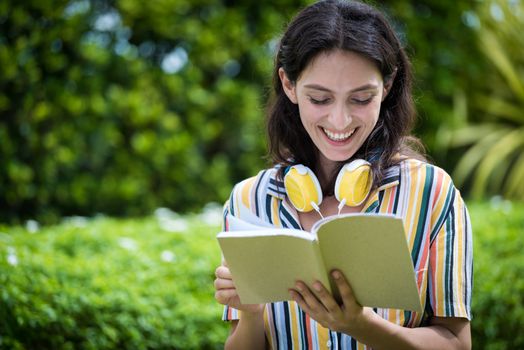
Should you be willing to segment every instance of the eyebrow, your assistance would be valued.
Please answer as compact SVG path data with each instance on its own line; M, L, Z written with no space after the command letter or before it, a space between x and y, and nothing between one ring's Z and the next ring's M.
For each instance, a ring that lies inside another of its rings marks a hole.
M366 84L364 85L356 88L349 91L351 93L363 91L372 90L376 90L378 89L378 85L372 84ZM306 88L313 89L328 92L333 92L331 90L321 85L315 84L308 84L303 86Z

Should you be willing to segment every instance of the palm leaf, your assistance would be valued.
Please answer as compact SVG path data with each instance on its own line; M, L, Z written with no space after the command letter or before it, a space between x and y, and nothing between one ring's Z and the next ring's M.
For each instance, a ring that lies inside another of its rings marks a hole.
M481 138L471 147L464 154L459 161L453 173L453 177L457 185L460 186L466 182L475 171L476 168L485 156L485 155L496 142L507 133L507 129L504 129L492 132Z
M501 130L507 130L503 125L497 124L484 123L482 124L470 125L459 128L449 133L449 138L448 142L449 146L454 147L461 147L469 145L475 143L484 138L488 135Z
M473 104L479 106L483 106L482 109L489 115L503 119L504 119L510 122L523 123L524 121L524 108L504 99L500 96L483 94L477 94L473 100Z
M459 160L453 174L458 185L471 180L471 194L477 198L490 192L503 193L507 196L524 199L524 51L524 5L523 1L491 0L479 4L478 13L481 24L477 32L479 47L496 71L486 71L485 77L486 85L478 87L479 92L469 94L471 110L476 112L469 117L478 123L457 129L439 137L448 143L448 147L462 147L471 145ZM503 19L491 16L493 5L503 11Z
M497 141L490 148L486 153L484 158L480 161L473 184L472 192L474 197L480 197L485 194L485 190L488 186L488 181L492 180L496 183L502 183L504 177L509 171L509 167L503 168L503 162L509 157L519 151L524 145L524 127L516 130L508 131Z
M479 37L481 43L481 47L484 53L491 61L505 79L512 91L519 100L524 101L524 85L516 70L502 46L499 39L492 30L486 28L481 31Z
M511 172L508 178L507 183L505 187L505 193L510 197L520 198L524 198L524 151L516 159Z

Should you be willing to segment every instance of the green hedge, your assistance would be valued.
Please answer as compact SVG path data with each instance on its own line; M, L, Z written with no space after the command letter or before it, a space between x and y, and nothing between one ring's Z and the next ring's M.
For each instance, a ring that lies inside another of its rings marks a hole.
M23 227L2 227L0 237L0 349L220 349L227 335L227 325L220 321L222 307L215 302L213 295L213 272L220 259L219 249L214 237L220 220L220 210L212 209L200 215L178 216L160 209L156 216L138 220L92 219L72 218L59 225L40 229L34 221ZM490 203L471 203L469 207L474 229L475 267L472 332L474 349L524 349L524 222L522 216L524 205L495 200Z
M0 236L0 349L220 349L227 334L227 325L220 321L222 308L214 299L214 270L220 261L219 249L214 237L218 229L220 215L182 217L159 212L158 218L149 218L141 220L117 220L102 218L86 221L78 218L30 234L26 228L5 228ZM205 224L206 216L212 218L215 225ZM30 224L27 228L33 232L36 228Z
M470 206L470 211L474 233L474 269L473 314L472 332L474 349L500 350L505 349L524 349L524 203L520 203L505 201L495 198L489 203L477 203Z

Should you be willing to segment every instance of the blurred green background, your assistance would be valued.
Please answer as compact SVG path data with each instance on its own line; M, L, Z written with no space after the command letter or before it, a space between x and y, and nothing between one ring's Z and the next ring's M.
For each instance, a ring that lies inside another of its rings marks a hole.
M0 5L0 161L4 168L0 175L0 221L17 223L30 219L51 223L63 216L102 213L114 216L150 214L156 207L165 206L180 212L194 211L211 201L224 202L233 184L265 166L264 107L269 91L274 50L283 27L306 1L269 1L265 2L204 0L112 1L2 1ZM523 6L521 1L414 1L400 0L377 3L391 17L412 58L417 79L415 93L420 117L416 132L425 142L435 162L453 174L457 184L465 194L481 198L487 195L502 194L507 198L524 198L524 188L520 181L524 176L524 101Z
M298 9L311 1L139 0L0 1L0 165L0 348L220 348L227 329L219 322L220 308L213 302L212 279L220 255L214 239L220 220L219 208L206 203L223 203L235 183L269 165L265 158L264 115L275 48L284 26ZM524 5L521 0L452 1L389 0L374 3L390 16L412 60L416 77L415 94L419 117L416 133L426 144L431 158L450 173L471 207L475 237L474 341L477 348L498 349L523 347L524 311L524 264L521 253L524 244Z

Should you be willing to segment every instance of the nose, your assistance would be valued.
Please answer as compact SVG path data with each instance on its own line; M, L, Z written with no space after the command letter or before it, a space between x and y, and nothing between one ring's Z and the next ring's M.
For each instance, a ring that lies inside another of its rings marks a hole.
M334 106L330 113L329 120L332 126L338 130L343 130L351 124L352 120L350 107L343 103L339 103L334 105Z

